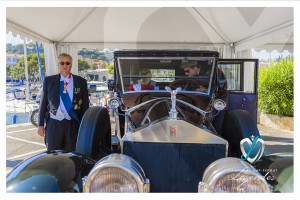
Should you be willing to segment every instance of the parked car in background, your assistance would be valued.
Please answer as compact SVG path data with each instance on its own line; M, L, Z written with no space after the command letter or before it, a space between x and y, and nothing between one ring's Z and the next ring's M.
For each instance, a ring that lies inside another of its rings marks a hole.
M22 100L26 99L25 89L8 89L10 90L6 90L6 101L15 100Z
M95 105L102 106L106 106L107 97L108 91L108 87L107 83L103 82L95 81L92 81L88 82L88 89L90 98L90 104L93 106L97 106Z
M258 59L220 59L218 52L206 51L172 50L157 50L131 51L114 51L114 80L108 80L108 87L110 91L109 108L115 119L112 132L109 113L107 109L99 106L93 106L88 109L84 116L79 129L76 152L51 151L39 154L19 164L6 178L7 192L229 192L290 192L293 188L293 154L265 155L263 150L264 144L257 127L256 121L257 115L257 81ZM182 63L199 63L201 69L198 76L192 77L186 76ZM199 87L205 87L200 92ZM266 175L266 170L272 171ZM230 79L225 78L231 74Z

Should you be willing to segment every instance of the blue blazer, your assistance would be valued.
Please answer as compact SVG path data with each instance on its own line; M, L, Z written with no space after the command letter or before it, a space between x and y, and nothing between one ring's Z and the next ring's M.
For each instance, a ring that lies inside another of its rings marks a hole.
M39 120L39 126L44 126L50 114L56 115L57 110L60 104L60 94L59 90L60 82L60 74L56 74L56 75L49 76L45 78L43 85L43 91L41 95L40 103ZM87 86L87 81L83 78L79 76L71 74L73 75L73 85L74 89L72 102L73 106L77 113L80 120L81 120L85 112L89 107L89 102Z

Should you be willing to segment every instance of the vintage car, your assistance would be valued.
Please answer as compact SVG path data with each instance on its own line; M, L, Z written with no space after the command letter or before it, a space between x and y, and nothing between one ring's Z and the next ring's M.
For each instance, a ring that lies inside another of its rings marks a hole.
M177 50L125 50L114 52L114 80L109 80L108 85L111 96L108 100L108 108L96 106L90 107L84 115L79 130L76 151L72 152L55 151L38 154L22 162L8 174L6 180L7 192L217 192L293 192L293 154L264 155L264 144L257 127L257 93L258 59L219 59L219 52L207 51ZM194 76L190 76L190 70L198 71Z

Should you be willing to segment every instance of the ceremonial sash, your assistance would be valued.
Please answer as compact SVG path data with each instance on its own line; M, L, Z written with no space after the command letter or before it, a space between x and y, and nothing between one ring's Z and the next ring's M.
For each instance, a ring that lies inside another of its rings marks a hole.
M75 110L74 110L72 102L68 93L69 92L63 93L64 86L64 82L62 81L60 81L60 96L67 111L70 117L74 120L79 124L80 124L80 121L78 116Z

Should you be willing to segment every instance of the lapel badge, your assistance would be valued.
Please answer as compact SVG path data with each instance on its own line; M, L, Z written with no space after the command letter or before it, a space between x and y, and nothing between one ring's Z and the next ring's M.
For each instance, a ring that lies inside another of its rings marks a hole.
M80 106L82 104L82 100L80 99L78 103Z
M75 88L74 91L75 89L75 94L81 93L80 92L80 88Z
M76 103L74 106L74 110L77 110L78 109L78 105Z

